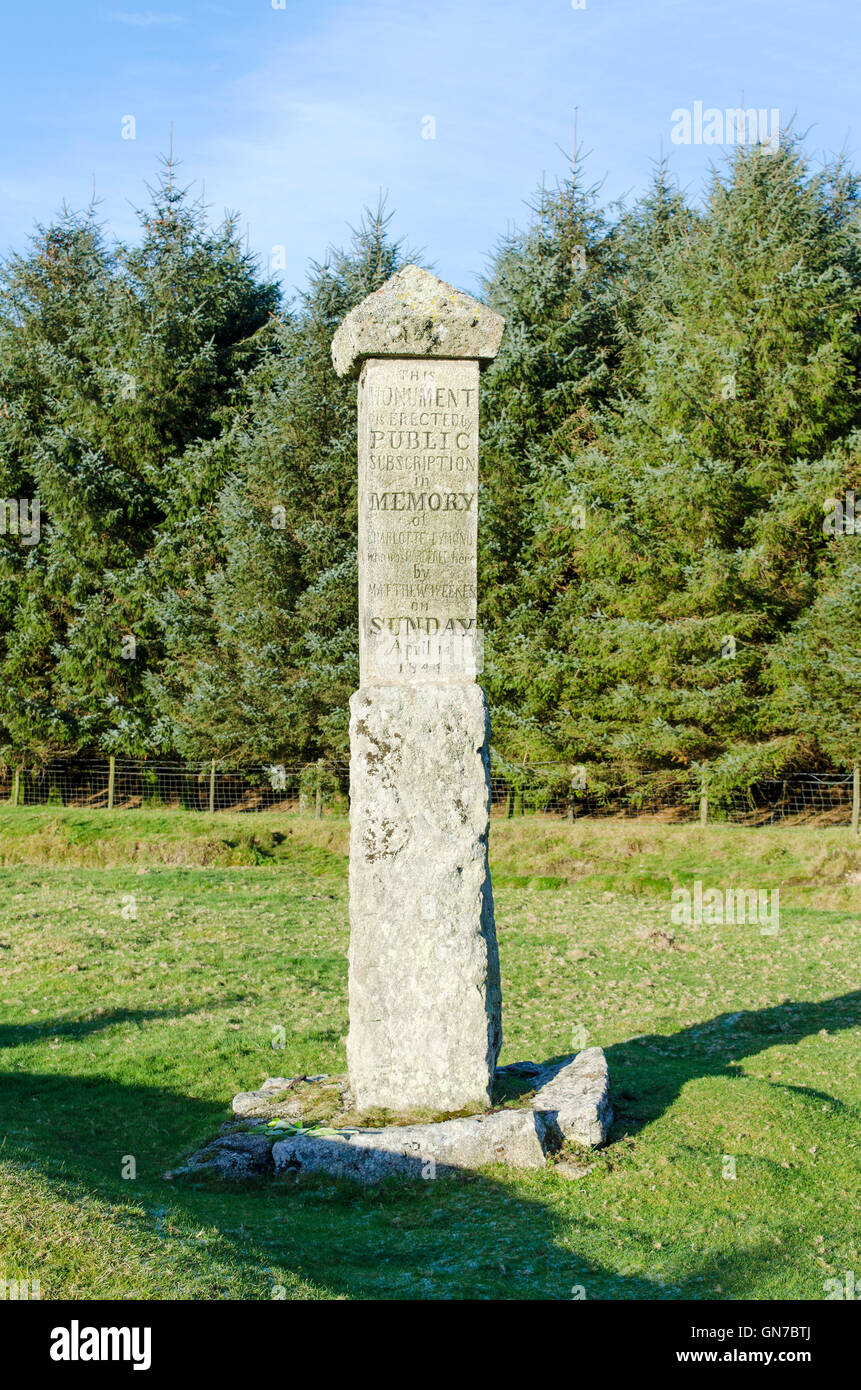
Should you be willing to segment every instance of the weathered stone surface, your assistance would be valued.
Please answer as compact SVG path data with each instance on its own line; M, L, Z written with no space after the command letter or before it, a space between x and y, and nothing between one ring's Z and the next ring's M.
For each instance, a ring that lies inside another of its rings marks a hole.
M241 1133L220 1138L191 1157L183 1169L177 1170L178 1173L207 1170L232 1179L246 1179L264 1176L273 1172L272 1143L266 1136Z
M536 1078L536 1092L531 1102L533 1108L541 1117L545 1126L547 1147L551 1150L568 1141L590 1148L604 1144L613 1119L608 1068L603 1049L596 1047L583 1050L567 1063L547 1069Z
M351 1108L352 1102L346 1076L327 1077L320 1075L312 1077L302 1076L290 1078L268 1078L257 1091L239 1093L233 1098L232 1107L234 1115L240 1118L271 1119L279 1118L301 1119L307 1105L307 1083L318 1083L322 1086L329 1086L338 1093L338 1106L346 1110Z
M488 715L483 693L476 685L369 686L351 697L350 1024L347 1051L350 1080L357 1109L457 1111L476 1104L488 1107L501 1034L499 972L487 854L489 811Z
M495 357L505 323L499 316L429 273L410 264L349 313L335 335L331 354L338 373L354 372L360 365L358 463L360 689L351 699L350 1012L348 1067L356 1108L366 1110L454 1112L490 1104L492 1078L501 1037L499 976L487 855L489 812L488 716L485 698L474 682L481 663L476 614L479 365Z
M257 1091L238 1093L233 1099L232 1105L233 1113L238 1117L277 1118L272 1103L273 1098L282 1094L294 1085L298 1078L268 1078Z
M543 1168L542 1121L535 1111L513 1109L437 1123L355 1131L339 1137L292 1136L274 1143L272 1152L276 1172L295 1170L324 1172L336 1177L345 1177L368 1183L395 1176L428 1179L448 1170L479 1168L499 1163L518 1168Z
M332 353L335 368L340 376L355 372L363 358L374 356L384 357L472 359L483 362L490 362L498 353L505 320L484 305L419 267L411 264L406 266L348 314L334 335Z
M497 1069L496 1078L524 1082L529 1088L521 1105L434 1123L391 1125L379 1128L346 1128L343 1120L355 1100L345 1075L269 1078L257 1091L242 1093L234 1098L234 1114L247 1120L281 1118L303 1121L319 1102L327 1085L336 1093L341 1115L319 1133L290 1134L282 1138L238 1132L223 1136L194 1155L185 1167L168 1176L205 1170L241 1180L292 1170L321 1172L371 1183L393 1176L430 1178L441 1171L482 1167L500 1163L513 1167L537 1168L568 1141L590 1149L604 1143L612 1120L607 1063L601 1048L593 1048L544 1067L534 1062L516 1062ZM573 1179L587 1175L593 1166L562 1157L553 1170L558 1176ZM427 1023L427 1035L438 1038L439 1024L433 1019ZM422 1034L416 1030L408 1034L419 1053ZM398 1081L397 1095L408 1089L408 1082ZM436 1089L439 1077L432 1075L432 1084Z
M360 683L474 681L483 663L477 624L476 560L478 489L478 367L476 361L440 361L427 364L373 358L364 364L359 386L358 536Z

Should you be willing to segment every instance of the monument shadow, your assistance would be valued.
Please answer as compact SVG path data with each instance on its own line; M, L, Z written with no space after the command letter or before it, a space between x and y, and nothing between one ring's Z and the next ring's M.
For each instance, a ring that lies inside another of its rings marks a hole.
M123 1219L137 1223L144 1243L151 1241L161 1219L188 1227L208 1225L219 1230L218 1250L196 1246L192 1257L201 1282L216 1282L225 1249L243 1272L259 1283L261 1300L273 1296L268 1270L276 1263L335 1298L568 1298L580 1287L589 1299L700 1299L719 1283L726 1298L746 1296L734 1283L733 1251L706 1254L699 1267L669 1290L644 1277L623 1275L577 1252L577 1229L585 1231L590 1192L589 1174L569 1186L578 1209L559 1213L534 1193L512 1192L511 1181L484 1173L441 1173L435 1181L421 1180L421 1161L416 1159L417 1180L390 1179L377 1186L308 1174L250 1183L167 1181L163 1173L217 1133L225 1107L181 1094L165 1086L124 1084L110 1078L9 1071L0 1076L0 1159L34 1166L58 1196L70 1202L95 1199L123 1208ZM725 1014L670 1035L644 1035L607 1049L613 1068L617 1116L610 1142L639 1132L671 1106L688 1080L735 1075L730 1063L778 1044L795 1043L824 1029L835 1033L856 1025L861 1007L861 992L815 1002L789 1002L758 1011ZM58 1027L32 1024L4 1032L4 1053ZM772 1246L745 1254L746 1272L774 1261ZM138 1177L132 1182L121 1177L121 1157L138 1150ZM66 1032L117 1022L116 1016L65 1023ZM518 1257L536 1264L534 1282L515 1275ZM802 1090L842 1109L842 1103L820 1091ZM721 1057L707 1050L725 1038L728 1046ZM632 1233L629 1227L614 1225L612 1234ZM146 1214L128 1216L130 1202Z

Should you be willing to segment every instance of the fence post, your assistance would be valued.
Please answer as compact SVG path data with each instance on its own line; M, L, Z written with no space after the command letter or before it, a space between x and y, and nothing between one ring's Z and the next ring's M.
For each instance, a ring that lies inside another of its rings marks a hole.
M322 791L323 760L319 759L317 765L318 772L315 793L315 819L322 819L323 796Z
M108 797L107 810L113 810L114 806L115 776L115 756L110 754L109 759L108 788Z
M700 803L700 825L704 827L708 825L708 786L707 773L703 773L701 784Z
M853 769L853 791L852 814L852 834L856 836L859 834L859 819L861 819L861 763L855 762Z
M20 778L20 769L16 767L14 774L12 797L12 806L16 808L19 804Z
M214 814L215 806L215 789L216 767L216 760L212 759L210 768L209 791L209 812Z

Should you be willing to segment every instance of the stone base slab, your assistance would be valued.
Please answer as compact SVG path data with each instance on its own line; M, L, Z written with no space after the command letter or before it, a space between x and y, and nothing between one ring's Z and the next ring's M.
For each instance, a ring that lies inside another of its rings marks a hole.
M198 1152L180 1172L211 1171L234 1179L312 1171L372 1184L389 1177L434 1178L446 1172L483 1168L498 1164L526 1170L544 1167L548 1159L557 1160L555 1170L565 1178L583 1177L590 1169L565 1155L570 1145L587 1151L605 1143L613 1119L606 1057L598 1047L544 1066L526 1062L498 1069L496 1077L513 1079L535 1090L518 1105L434 1123L391 1125L375 1128L347 1126L269 1136L234 1131ZM327 1082L348 1100L350 1096L345 1077L271 1078L258 1091L241 1093L234 1098L234 1113L242 1123L281 1121L301 1124L303 1086Z
M544 1166L543 1125L536 1111L511 1109L430 1124L355 1131L336 1136L297 1135L277 1141L271 1149L275 1173L313 1171L369 1183L392 1177L435 1178L441 1171L483 1168L498 1163L517 1168L539 1168Z
M536 1080L536 1093L531 1104L543 1121L549 1146L556 1149L566 1143L574 1143L585 1148L598 1147L604 1143L612 1120L609 1075L606 1059L602 1049L595 1047L584 1050L565 1065L543 1069Z

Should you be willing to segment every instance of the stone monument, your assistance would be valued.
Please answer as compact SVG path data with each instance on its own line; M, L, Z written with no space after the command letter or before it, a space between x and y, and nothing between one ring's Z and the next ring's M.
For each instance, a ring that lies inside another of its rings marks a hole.
M339 374L358 374L358 536L360 687L351 700L350 940L348 1070L357 1109L448 1112L488 1105L501 1038L501 1000L488 855L489 811L489 721L485 695L476 682L482 659L476 607L479 372L498 352L505 322L496 313L420 268L409 264L347 315L332 341L333 362Z
M333 338L335 370L358 375L358 528L360 687L351 700L350 926L348 1076L274 1077L233 1099L234 1122L176 1173L210 1170L242 1179L313 1171L368 1182L501 1164L532 1169L553 1162L560 1177L580 1177L590 1168L564 1158L567 1148L591 1149L605 1142L612 1118L607 1061L599 1047L541 1065L527 1061L496 1069L501 1039L501 995L488 857L490 795L488 706L476 679L482 665L476 603L479 370L497 354L504 326L501 317L427 272L409 264L347 315Z

